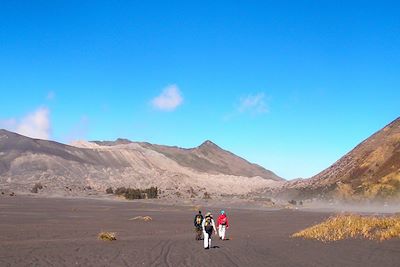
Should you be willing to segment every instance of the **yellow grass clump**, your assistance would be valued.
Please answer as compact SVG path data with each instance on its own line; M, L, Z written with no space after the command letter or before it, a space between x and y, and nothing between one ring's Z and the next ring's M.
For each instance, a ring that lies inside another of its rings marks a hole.
M128 219L131 220L142 220L147 222L148 221L152 221L152 218L149 216L137 216L133 218Z
M303 230L292 235L292 237L300 237L308 239L314 239L325 242L342 240L349 238L363 238L371 240L377 240L381 241L393 238L400 238L400 216L396 216L386 217L350 215L338 215L327 219L326 221Z
M116 233L112 232L101 232L98 234L98 238L101 240L106 241L112 241L116 240Z

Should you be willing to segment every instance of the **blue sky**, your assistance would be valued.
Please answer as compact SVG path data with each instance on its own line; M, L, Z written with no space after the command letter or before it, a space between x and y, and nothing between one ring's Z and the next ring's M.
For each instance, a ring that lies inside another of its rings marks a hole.
M395 1L112 1L1 1L0 9L0 127L32 136L64 142L77 139L98 140L113 140L119 137L161 144L194 147L209 139L226 149L272 170L284 178L310 177L327 167L363 140L400 115L400 4Z

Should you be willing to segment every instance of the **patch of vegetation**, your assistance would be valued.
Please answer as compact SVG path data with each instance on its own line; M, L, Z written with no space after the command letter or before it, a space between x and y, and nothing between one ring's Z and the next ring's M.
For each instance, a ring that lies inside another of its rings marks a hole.
M299 200L301 201L291 200L289 200L288 203L292 205L301 205L299 206L303 205L303 201Z
M370 199L379 199L383 200L388 199L395 199L399 197L400 195L400 175L389 175L384 177L383 177L378 181L374 183L364 182L362 186L363 186L364 194L365 198Z
M150 199L157 198L158 196L158 191L157 187L151 187L147 189L143 189L145 190L130 188L120 187L115 190L114 194L121 196L123 196L127 199L146 199L146 198Z
M345 202L355 202L367 200L379 201L396 200L400 199L400 177L399 172L394 172L384 176L378 178L380 179L370 178L362 180L357 180L350 183L346 182L336 182L336 188L332 191L333 195L333 198Z
M157 188L158 187L153 187L153 186L149 188L144 190L145 195L146 193L147 198L151 199L159 197L158 196L158 192L159 192Z
M40 189L41 191L43 188L43 187L41 183L36 183L31 190L32 193L38 193Z
M115 241L116 239L116 233L112 232L102 232L98 234L98 239L105 241Z
M330 217L326 221L308 228L292 235L292 237L300 237L308 239L315 239L323 242L336 241L351 238L362 238L372 240L377 240L381 241L393 238L400 238L400 216L385 217L350 215L338 215L340 216Z
M106 193L109 194L114 194L114 191L112 187L110 187L106 189Z
M193 188L194 187L190 187L187 191L190 195L190 198L194 198L198 195L197 194Z
M121 195L126 194L124 193L128 190L124 187L119 187L117 188L116 188L115 192L113 193L117 195Z
M124 194L124 197L127 199L131 199L129 200L136 199L144 199L145 197L144 193L139 189L128 188Z
M129 219L130 220L141 220L146 222L154 220L151 218L153 217L147 216L137 216Z
M209 192L208 194L207 190L205 193L204 191L203 199L211 199L211 196Z

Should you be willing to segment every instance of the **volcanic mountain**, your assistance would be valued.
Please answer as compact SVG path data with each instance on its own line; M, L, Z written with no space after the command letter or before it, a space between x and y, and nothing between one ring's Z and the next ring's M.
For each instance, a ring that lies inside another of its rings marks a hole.
M22 192L27 192L37 183L41 183L45 188L39 192L43 193L78 195L84 191L97 192L104 192L107 187L128 187L144 189L155 185L161 190L164 197L172 196L189 197L202 197L206 191L210 195L236 194L245 194L263 187L270 187L282 183L283 179L260 166L249 162L219 147L210 141L206 141L198 147L187 149L140 142L132 142L126 139L118 139L114 141L97 141L89 142L85 141L75 142L72 146L50 141L34 139L4 130L0 130L0 188Z
M325 198L330 197L342 199L386 199L395 198L400 196L400 117L389 124L358 145L352 150L328 168L309 179L290 182L286 185L286 190L298 191L297 192L299 198L307 198L316 196Z

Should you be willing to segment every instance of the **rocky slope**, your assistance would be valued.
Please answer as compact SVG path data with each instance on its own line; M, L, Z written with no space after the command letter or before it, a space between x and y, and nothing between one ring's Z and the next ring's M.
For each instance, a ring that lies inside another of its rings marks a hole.
M343 199L348 200L353 199L383 199L398 198L400 195L400 118L398 118L361 143L348 153L328 168L324 170L310 179L293 181L286 184L282 193L284 195L290 195L295 198L307 198L314 197Z
M203 197L205 192L215 195L234 194L245 194L257 189L267 187L272 187L282 183L282 178L258 165L252 164L208 141L193 149L187 149L134 142L124 139L120 139L110 142L77 142L72 146L61 144L56 142L33 139L0 129L0 189L21 192L28 192L35 183L41 183L44 187L39 194L58 194L79 195L83 192L104 192L106 188L111 187L115 188L123 186L143 189L152 186L156 186L162 190L162 197L176 197L199 198Z

